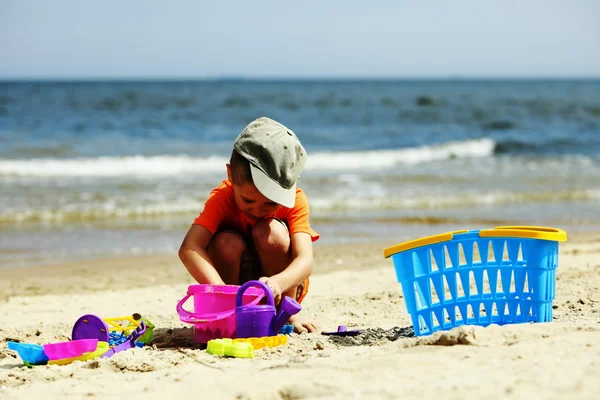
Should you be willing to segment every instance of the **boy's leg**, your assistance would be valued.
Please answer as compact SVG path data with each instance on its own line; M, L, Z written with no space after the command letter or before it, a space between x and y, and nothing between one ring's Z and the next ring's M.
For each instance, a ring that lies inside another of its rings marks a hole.
M242 236L234 232L228 231L223 231L215 234L210 243L207 250L210 258L215 268L225 283L235 285L239 284L240 266L242 255L246 247L245 241Z
M253 240L260 262L264 276L272 276L282 271L288 266L291 261L291 241L288 228L283 222L277 219L269 219L256 224L253 230ZM289 323L293 324L295 332L313 332L317 329L316 324L312 321L302 321L298 313L290 318ZM305 282L300 285L289 289L281 294L287 296L301 301L306 292L308 282Z
M270 219L260 222L255 225L252 231L252 238L262 269L264 276L272 276L281 272L288 266L291 261L291 240L287 226L281 221L277 219ZM282 293L282 296L288 296L297 299L297 287L293 287Z

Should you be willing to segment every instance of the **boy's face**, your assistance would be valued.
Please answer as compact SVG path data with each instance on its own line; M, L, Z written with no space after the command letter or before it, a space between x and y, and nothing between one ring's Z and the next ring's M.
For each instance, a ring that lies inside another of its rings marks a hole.
M253 183L247 182L241 185L234 183L233 187L236 204L239 209L249 218L255 220L262 220L273 217L279 209L281 205L270 200L260 193L260 192ZM229 164L227 167L229 180L233 182L230 171Z

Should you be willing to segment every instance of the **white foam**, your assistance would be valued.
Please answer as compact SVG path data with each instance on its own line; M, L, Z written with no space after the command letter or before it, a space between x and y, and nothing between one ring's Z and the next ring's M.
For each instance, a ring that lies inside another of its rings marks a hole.
M108 157L65 159L20 159L16 160L4 159L0 160L0 176L12 175L23 176L72 176L76 177L91 176L99 177L128 176L170 176L182 174L199 174L223 172L228 159L224 157L195 158L183 155L177 156L149 156Z
M600 201L600 189L551 191L526 193L522 192L496 191L485 193L466 193L420 196L389 196L380 189L349 196L343 193L330 197L315 195L310 198L311 210L318 215L324 215L332 211L358 211L423 210L460 209L467 207L486 205L541 203L581 201ZM41 208L21 207L17 208L11 207L0 209L0 223L10 223L31 221L60 223L65 222L103 220L117 220L181 215L187 218L195 217L203 208L204 201L200 199L179 198L132 206L110 199L102 203L82 203L48 206Z
M77 177L160 176L173 176L182 174L195 175L223 173L228 157L216 156L202 158L183 155L173 156L139 156L60 159L0 159L0 176ZM306 170L334 171L341 170L362 170L388 168L398 164L416 164L453 158L488 157L493 155L495 143L492 139L481 139L447 143L439 145L391 150L382 150L347 152L322 152L309 154Z
M545 203L565 201L600 201L600 190L594 189L587 190L569 190L525 193L502 191L483 193L467 193L454 195L448 194L441 196L407 196L345 197L328 198L313 196L311 200L311 209L318 212L352 210L392 210L415 209L448 209L482 205L493 205L540 202Z
M116 204L115 200L109 200L104 203L95 203L91 204L85 203L72 204L55 207L49 207L36 209L30 208L12 209L8 208L0 211L0 223L5 222L23 222L30 221L53 222L84 221L93 220L133 218L155 217L181 215L195 215L201 211L203 206L203 202L183 199L177 202L175 201L166 201L162 203L155 203L130 207Z
M392 167L398 164L415 164L457 158L474 158L489 157L493 155L496 142L487 138L482 139L452 142L439 145L392 150L382 150L347 152L328 152L309 154L306 170L346 170L383 169Z

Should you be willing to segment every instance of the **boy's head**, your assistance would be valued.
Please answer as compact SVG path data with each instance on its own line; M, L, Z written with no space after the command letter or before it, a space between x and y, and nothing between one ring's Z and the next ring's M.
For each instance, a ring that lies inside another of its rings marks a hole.
M230 165L232 178L235 184L253 183L261 194L270 200L289 208L294 207L296 190L296 183L305 166L306 158L306 152L299 140L293 132L283 125L269 118L261 117L247 125L235 141Z

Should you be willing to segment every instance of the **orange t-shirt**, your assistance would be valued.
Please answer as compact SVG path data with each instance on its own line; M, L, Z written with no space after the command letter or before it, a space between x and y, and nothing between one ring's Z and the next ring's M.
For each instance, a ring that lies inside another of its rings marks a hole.
M218 186L212 190L205 204L204 209L194 221L194 225L202 225L214 235L217 231L230 230L241 234L245 237L249 239L252 228L258 221L249 218L242 212L237 207L235 200L232 181L225 180ZM290 235L301 232L309 233L313 242L319 239L320 235L311 228L309 222L309 206L307 198L302 190L297 187L296 192L295 204L293 208L280 207L274 216L287 224Z

